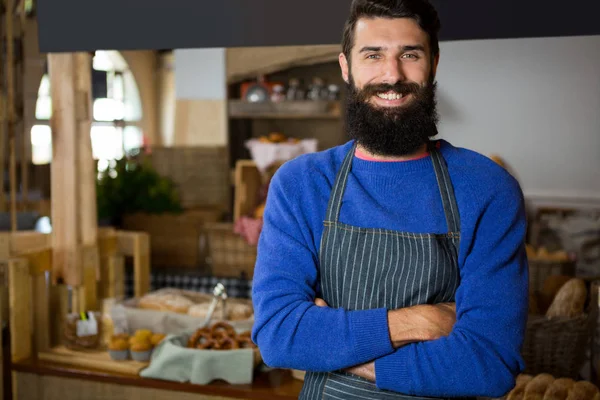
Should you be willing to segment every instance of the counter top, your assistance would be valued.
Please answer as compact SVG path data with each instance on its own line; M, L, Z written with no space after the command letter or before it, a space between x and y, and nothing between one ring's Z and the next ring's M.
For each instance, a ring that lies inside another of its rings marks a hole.
M33 359L28 359L12 364L13 371L42 375L46 375L126 385L160 389L181 392L197 393L234 398L253 399L294 400L298 398L303 382L292 377L291 370L281 370L256 371L253 383L244 385L232 385L222 381L216 381L206 385L200 385L152 379L118 373L72 366Z

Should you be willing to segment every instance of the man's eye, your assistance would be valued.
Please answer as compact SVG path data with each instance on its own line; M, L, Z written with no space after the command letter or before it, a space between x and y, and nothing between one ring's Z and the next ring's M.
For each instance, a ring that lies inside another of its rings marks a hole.
M377 59L381 57L377 54L371 54L366 57L369 59Z
M402 57L402 58L415 60L418 59L418 56L414 54L404 54Z

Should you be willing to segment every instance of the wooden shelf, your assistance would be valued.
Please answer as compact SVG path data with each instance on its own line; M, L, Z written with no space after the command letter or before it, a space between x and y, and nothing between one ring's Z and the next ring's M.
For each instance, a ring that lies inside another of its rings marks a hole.
M292 101L255 103L251 103L241 100L229 100L228 109L229 117L236 119L338 119L341 117L339 101Z

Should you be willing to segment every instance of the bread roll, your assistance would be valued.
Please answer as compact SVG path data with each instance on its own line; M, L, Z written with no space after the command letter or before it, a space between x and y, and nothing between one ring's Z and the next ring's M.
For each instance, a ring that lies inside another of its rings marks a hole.
M536 375L527 385L526 384L523 400L543 400L544 395L548 387L552 384L555 379L552 375L545 373Z
M191 300L184 296L175 294L168 294L164 293L162 294L150 294L143 297L139 300L138 307L144 309L148 309L162 311L169 311L183 314L187 313L189 308L194 304Z
M528 374L521 374L517 376L515 386L509 393L506 400L523 400L524 392L526 385L534 378Z
M574 384L569 393L566 400L588 400L592 399L599 394L599 389L595 385L590 382L586 381L579 381Z
M568 317L570 318L582 315L587 297L587 289L585 283L582 279L572 278L559 289L546 314L547 317Z
M573 379L567 378L559 378L554 381L547 389L544 395L543 400L564 400L566 399L570 389L574 386L575 382Z

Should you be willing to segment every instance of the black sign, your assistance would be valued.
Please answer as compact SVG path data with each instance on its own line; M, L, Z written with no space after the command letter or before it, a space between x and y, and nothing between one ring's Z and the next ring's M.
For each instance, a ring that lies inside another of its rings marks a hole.
M40 52L70 52L74 51L194 48L332 44L340 43L343 25L348 15L350 0L102 0L37 0ZM458 40L581 35L600 35L600 0L432 0L439 10L443 26L440 40Z

